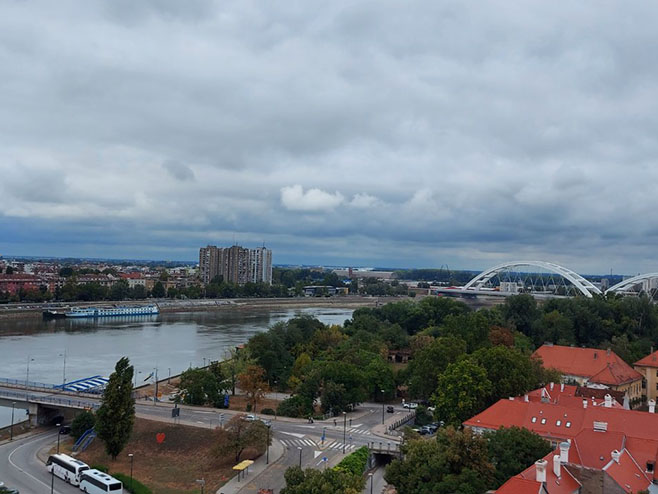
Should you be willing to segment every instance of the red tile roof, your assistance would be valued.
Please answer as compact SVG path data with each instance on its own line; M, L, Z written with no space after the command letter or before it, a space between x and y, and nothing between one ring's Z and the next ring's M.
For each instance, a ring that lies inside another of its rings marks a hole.
M554 345L543 345L533 353L534 357L541 358L544 367L557 369L564 374L589 378L591 382L598 382L609 385L620 385L641 379L643 377L612 351L589 348L583 348Z
M639 366L651 367L658 368L658 351L656 351L634 363L634 365Z
M543 458L547 461L546 472L546 490L551 494L571 494L579 492L581 485L571 474L567 469L561 468L559 479L555 474L553 468L553 457L559 454L559 450L550 453ZM511 478L500 487L495 494L539 494L541 492L541 483L536 480L536 466L533 464L521 473Z
M646 489L651 483L651 479L644 473L644 469L639 466L631 455L625 448L621 452L618 464L615 460L610 460L607 466L603 470L620 486L628 493L636 493Z

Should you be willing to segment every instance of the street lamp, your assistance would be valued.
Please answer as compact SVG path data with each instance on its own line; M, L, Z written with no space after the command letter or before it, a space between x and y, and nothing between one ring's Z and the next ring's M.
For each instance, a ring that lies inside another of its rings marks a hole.
M58 429L57 444L57 454L61 453L60 452L60 445L61 427L61 423L57 423L56 425Z
M368 476L370 480L370 494L373 494L373 488L374 478L373 473L369 473Z
M66 383L66 363L67 353L66 348L63 354L59 354L60 357L63 357L63 378L62 391L64 391L64 387Z
M299 466L301 470L302 464L302 447L298 446L297 448L299 452Z
M127 455L130 459L130 491L133 492L133 469L134 455L135 454L131 453Z
M342 450L343 454L345 454L346 444L345 445L346 439L346 424L347 420L346 417L346 413L347 412L343 411L344 423L344 429L343 446Z
M271 425L267 425L267 430L266 455L266 465L270 464L269 463L269 456L270 436L270 431Z
M25 385L26 391L26 401L30 402L29 401L28 393L29 379L29 363L32 361L34 361L34 358L31 358L29 355L27 358L26 383Z
M13 433L14 415L14 410L16 402L12 402L12 412L11 417L10 436L10 441L13 441Z
M197 479L196 482L197 483L201 485L201 494L204 494L205 478L201 478L203 479Z
M385 420L385 406L384 393L385 393L384 389L381 389L382 397L382 424L384 424Z

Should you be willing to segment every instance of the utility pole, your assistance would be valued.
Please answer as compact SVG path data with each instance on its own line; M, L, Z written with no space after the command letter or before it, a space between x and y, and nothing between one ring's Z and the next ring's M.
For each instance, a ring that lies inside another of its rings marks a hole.
M14 416L14 410L16 402L12 402L12 412L11 417L10 436L10 441L13 441L13 434Z
M343 446L342 450L343 454L345 454L346 446L345 441L346 443L346 424L347 420L346 417L346 413L347 412L343 411L344 423L344 429Z
M154 406L156 405L158 392L158 370L157 365L156 363L155 372L155 382L154 401Z

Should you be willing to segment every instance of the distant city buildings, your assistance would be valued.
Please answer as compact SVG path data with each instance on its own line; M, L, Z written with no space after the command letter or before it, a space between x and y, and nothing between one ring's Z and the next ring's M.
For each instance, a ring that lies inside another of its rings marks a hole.
M202 282L207 284L217 277L221 277L224 281L242 284L250 282L272 284L272 251L264 247L249 249L236 245L226 248L209 245L200 249L199 256L199 276Z

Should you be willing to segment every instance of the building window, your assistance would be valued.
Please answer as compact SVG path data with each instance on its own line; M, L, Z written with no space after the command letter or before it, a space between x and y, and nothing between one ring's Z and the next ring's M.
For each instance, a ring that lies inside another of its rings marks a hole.
M571 427L571 422L569 421L567 421L565 425L568 429L569 428Z
M531 421L532 423L536 423L537 419L536 417L532 417Z
M541 420L541 424L544 425L545 425L547 420L546 418L542 418Z
M557 427L561 426L561 422L562 424L561 420L557 420L556 422L556 426L559 426Z

